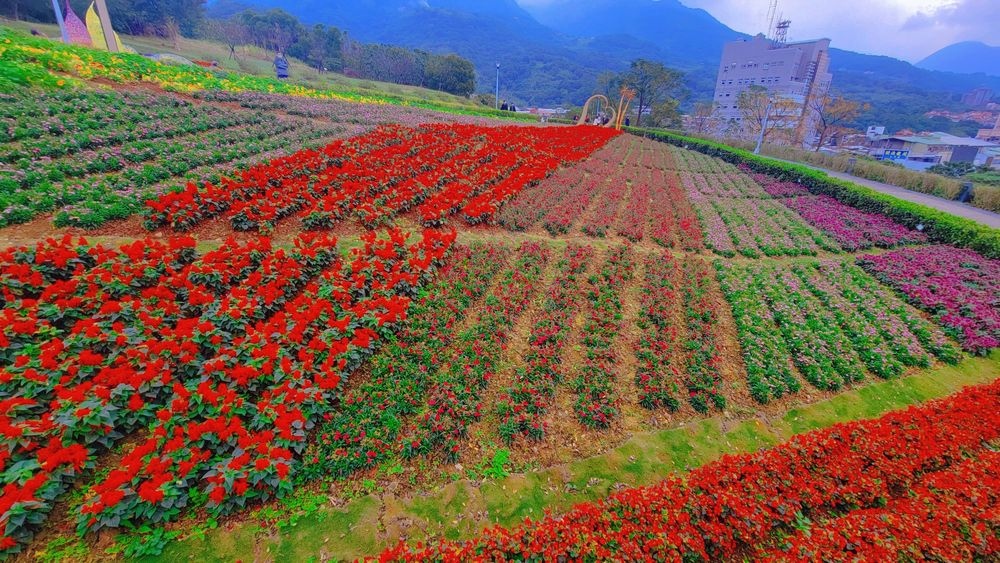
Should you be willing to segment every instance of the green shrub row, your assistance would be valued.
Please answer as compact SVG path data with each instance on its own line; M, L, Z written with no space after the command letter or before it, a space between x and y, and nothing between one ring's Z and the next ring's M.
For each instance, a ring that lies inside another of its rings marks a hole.
M630 132L647 138L680 146L722 159L736 165L744 164L753 170L785 180L799 183L814 193L826 194L844 203L866 211L881 213L910 228L922 225L924 231L932 241L970 248L992 259L1000 259L1000 230L919 204L906 201L848 181L833 178L823 172L802 165L789 163L758 155L717 142L690 137L666 131L629 128Z

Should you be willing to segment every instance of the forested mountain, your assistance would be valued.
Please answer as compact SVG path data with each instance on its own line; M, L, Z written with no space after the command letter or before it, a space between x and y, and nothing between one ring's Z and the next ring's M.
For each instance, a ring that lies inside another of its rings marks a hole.
M584 2L576 0L561 0L542 7L533 8L531 12L540 22L567 35L575 36L596 37L604 35L628 35L654 45L674 60L683 63L707 63L717 67L723 43L748 36L733 30L717 20L706 11L687 7L677 0L588 0Z
M210 0L209 15L228 15L244 7L264 8L281 7L308 23L324 23L342 28L355 39L426 49L433 52L454 52L475 62L480 92L493 91L497 62L501 64L501 96L522 105L580 104L595 88L596 77L604 70L621 71L636 57L657 60L685 72L689 94L685 104L711 98L722 42L746 36L729 28L703 10L688 8L678 0L567 0L527 11L513 0ZM893 129L934 127L960 132L953 123L926 120L922 114L933 108L955 108L962 93L983 85L1000 91L1000 78L927 70L893 58L831 49L831 67L834 73L834 87L853 98L871 103L873 109L860 119L864 122L879 122Z

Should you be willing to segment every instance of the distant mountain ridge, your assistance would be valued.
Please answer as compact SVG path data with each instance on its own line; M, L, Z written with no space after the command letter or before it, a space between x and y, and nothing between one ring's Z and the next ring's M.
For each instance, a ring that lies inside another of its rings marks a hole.
M748 36L733 30L703 10L687 7L678 0L565 0L542 7L526 9L513 0L209 0L209 13L232 12L245 5L260 9L278 7L290 12L306 23L322 23L339 27L356 39L424 49L435 52L454 52L472 60L477 67L479 91L492 91L498 61L501 65L501 96L522 105L553 106L561 104L581 104L595 89L596 76L604 70L621 71L636 57L657 60L685 72L691 93L686 104L711 98L723 42ZM949 73L920 68L894 58L830 49L835 88L852 97L873 104L873 109L861 119L894 128L932 129L918 117L930 109L954 106L962 93L983 85L1000 91L1000 77ZM942 123L932 127L943 130L954 125Z
M721 54L723 43L750 36L731 29L704 10L687 7L677 0L564 0L532 8L527 11L542 23L567 35L576 36L629 35L654 45L671 56L687 62L709 62L716 65Z
M1000 46L991 46L981 42L970 41L952 44L939 50L916 64L916 66L924 69L960 73L980 73L1000 77Z

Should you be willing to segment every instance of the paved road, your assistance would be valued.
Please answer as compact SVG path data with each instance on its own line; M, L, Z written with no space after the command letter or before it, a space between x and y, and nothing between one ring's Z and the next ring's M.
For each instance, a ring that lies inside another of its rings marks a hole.
M806 164L804 165L822 171L833 177L842 179L866 186L878 191L892 195L898 198L920 204L975 221L991 227L1000 229L1000 214L989 211L969 205L931 195L909 190L895 186L858 177L843 173L832 171L819 167Z

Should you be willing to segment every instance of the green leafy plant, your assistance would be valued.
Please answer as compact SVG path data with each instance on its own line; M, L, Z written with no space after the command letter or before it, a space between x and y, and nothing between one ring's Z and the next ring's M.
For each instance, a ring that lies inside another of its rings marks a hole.
M510 462L510 451L506 449L498 449L495 453L489 466L483 471L483 475L488 478L499 479L509 476L507 466Z

